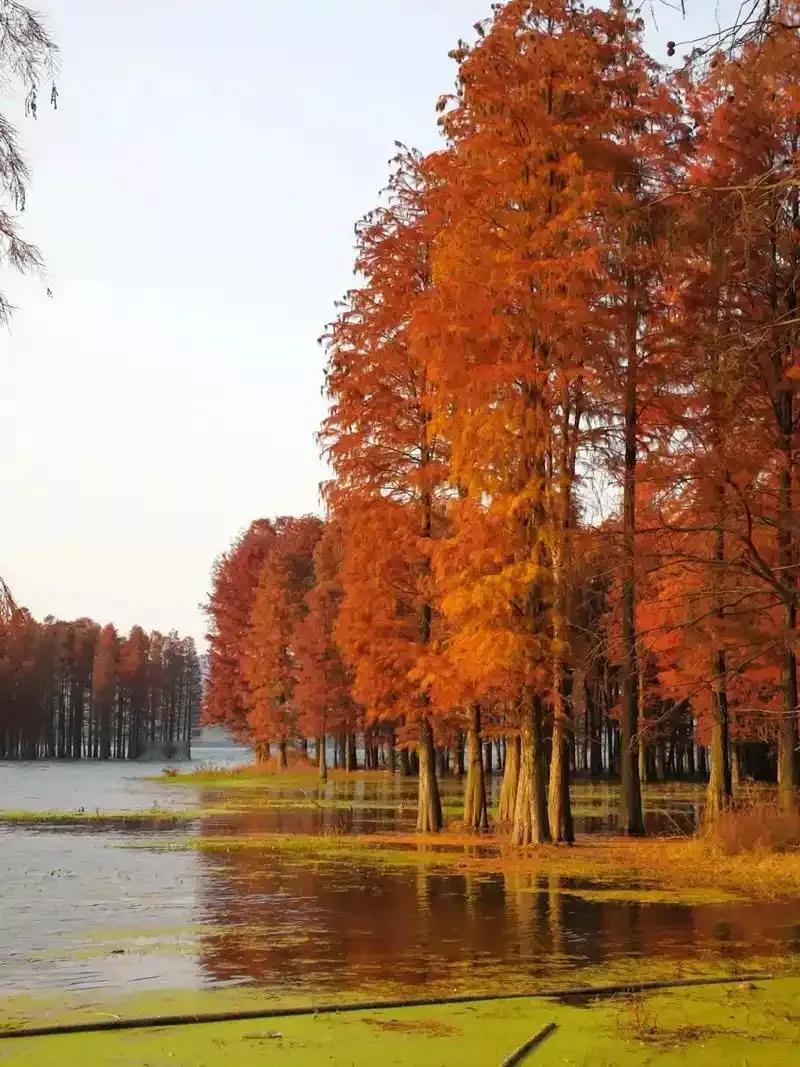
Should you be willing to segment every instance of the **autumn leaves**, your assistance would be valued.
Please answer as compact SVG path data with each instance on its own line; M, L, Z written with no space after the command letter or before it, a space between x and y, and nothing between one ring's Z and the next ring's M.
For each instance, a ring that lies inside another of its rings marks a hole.
M513 837L518 844L572 838L568 785L571 736L569 691L576 660L570 614L582 568L574 547L582 536L579 463L588 463L591 446L620 430L624 417L626 378L638 362L652 228L647 209L669 164L662 146L680 111L637 42L637 28L622 8L582 13L569 4L511 2L481 26L476 46L459 45L457 92L439 104L445 148L426 159L404 151L397 157L386 206L369 216L362 230L357 268L365 283L353 293L327 338L332 411L323 433L336 476L327 496L354 541L372 542L377 516L393 509L407 539L382 537L381 554L394 550L382 578L383 627L399 636L398 620L406 620L401 660L386 665L385 678L403 677L404 693L393 692L395 718L448 718L477 704L521 739L519 787L514 790ZM355 577L344 585L342 639L351 641L350 611L365 620L376 604L371 584ZM364 685L356 695L367 708L376 708L375 691ZM632 707L629 736L636 734L636 707ZM381 656L365 642L361 654ZM406 569L401 595L396 577Z
M421 831L442 825L435 769L437 750L467 750L465 823L475 829L487 825L482 737L506 738L502 812L517 845L573 839L568 777L576 761L577 709L586 709L586 770L598 769L600 755L588 757L590 710L599 702L620 727L618 751L610 739L602 762L622 778L620 828L643 832L640 781L677 710L697 724L697 739L711 748L711 811L731 799L731 752L737 735L776 746L784 801L792 803L796 739L794 444L796 421L794 364L800 221L795 173L800 121L797 33L776 22L761 40L695 74L667 75L644 53L640 24L620 1L601 11L560 0L510 0L480 25L476 44L459 44L456 92L439 103L443 148L427 157L400 147L383 203L357 226L357 284L324 337L330 410L320 437L334 475L324 491L331 519L256 524L216 572L209 711L273 741L367 728L418 747Z

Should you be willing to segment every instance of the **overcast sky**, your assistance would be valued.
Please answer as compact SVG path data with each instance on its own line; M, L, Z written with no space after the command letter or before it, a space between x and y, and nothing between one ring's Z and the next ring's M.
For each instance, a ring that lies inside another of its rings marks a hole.
M322 353L315 341L352 276L353 222L375 204L396 139L425 150L436 146L435 100L452 86L455 67L446 54L489 9L488 0L156 0L37 0L62 51L59 111L41 107L38 122L20 118L21 135L34 177L25 218L25 234L40 244L48 265L47 281L2 279L17 308L10 331L1 335L0 573L36 616L79 617L202 635L205 623L197 605L206 595L211 562L252 518L319 510L318 484L324 473L313 437L323 412ZM667 39L683 40L714 28L715 0L687 0L687 19L657 3L658 27L650 25L650 50L663 59ZM5 102L10 116L20 116L19 102ZM737 0L719 0L723 18Z

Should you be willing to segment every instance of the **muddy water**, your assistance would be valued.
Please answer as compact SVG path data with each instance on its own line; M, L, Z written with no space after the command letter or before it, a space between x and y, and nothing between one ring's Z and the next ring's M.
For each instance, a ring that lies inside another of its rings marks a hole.
M413 823L413 786L402 782L330 782L326 789L292 787L233 792L146 780L159 770L152 765L5 765L0 765L0 808L38 810L145 810L152 807L192 810L197 814L177 830L6 825L0 828L0 994L78 988L121 993L160 987L199 988L234 983L254 984L276 994L410 987L418 995L430 989L477 990L494 987L519 989L593 965L611 965L622 959L716 959L800 952L800 902L684 905L584 899L569 879L493 874L479 876L427 868L377 867L355 857L266 849L254 839L266 832L341 835L410 828ZM698 816L700 796L691 790L660 789L648 796L650 830L664 833L691 826ZM614 791L578 789L575 800L579 829L614 829ZM448 783L443 801L452 818L458 809L456 786ZM222 851L190 847L199 839L223 839Z

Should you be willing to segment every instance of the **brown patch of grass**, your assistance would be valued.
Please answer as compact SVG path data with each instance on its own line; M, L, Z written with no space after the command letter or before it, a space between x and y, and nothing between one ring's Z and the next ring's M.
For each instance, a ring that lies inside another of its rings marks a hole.
M412 1019L408 1020L392 1019L366 1018L364 1022L382 1031L419 1034L431 1037L457 1037L461 1032L457 1027L434 1020L420 1020Z
M774 803L758 802L748 806L734 808L721 814L717 820L706 829L706 839L710 846L726 856L735 856L745 853L785 853L800 850L800 813L796 810L783 811Z
M372 849L393 848L428 858L467 873L498 872L508 875L537 875L584 880L610 886L640 886L657 889L725 890L740 896L770 898L800 895L800 851L785 853L772 852L744 853L728 856L710 846L707 838L666 839L662 838L636 839L611 836L581 835L573 847L545 845L526 849L512 848L503 838L491 833L477 837L470 833L445 831L439 834L389 833L348 837L351 846L361 844Z

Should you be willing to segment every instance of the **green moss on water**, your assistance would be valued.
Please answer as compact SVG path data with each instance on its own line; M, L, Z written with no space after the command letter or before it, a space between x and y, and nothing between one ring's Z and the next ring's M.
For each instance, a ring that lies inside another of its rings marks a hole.
M146 780L175 786L194 785L228 790L249 789L262 790L271 788L288 789L296 788L302 789L321 784L318 775L312 770L305 772L284 772L268 771L260 772L252 767L237 767L228 769L220 768L202 768L176 773L165 773L159 776L149 776ZM327 784L335 783L348 783L363 779L355 774L347 778L330 778ZM386 781L390 780L387 774Z
M464 849L457 845L429 845L415 849L389 845L385 841L370 843L369 838L354 838L346 834L298 834L261 833L248 835L188 837L181 840L160 842L156 840L139 841L123 847L142 848L163 851L197 851L215 853L231 853L242 851L278 852L284 855L297 857L299 862L312 863L322 860L356 861L375 866L403 868L423 866L448 866L464 856Z
M221 1067L228 1064L247 1067L268 1063L273 1067L364 1067L377 1063L391 1067L437 1067L456 1063L463 1067L497 1064L548 1024L555 1023L557 1029L525 1059L525 1064L563 1064L577 1067L670 1067L702 1062L705 1067L727 1067L736 1064L788 1067L797 1063L800 979L785 979L744 985L696 987L583 1002L582 1006L550 1000L529 999L405 1009L369 1010L354 1013L277 1018L222 1024L0 1041L0 1062L26 1067L82 1067L86 1062L118 1067Z
M150 809L115 811L90 810L60 811L56 810L40 811L12 810L0 810L0 824L20 826L61 826L72 827L93 826L97 827L135 824L145 826L179 826L197 818L197 812L189 810Z

